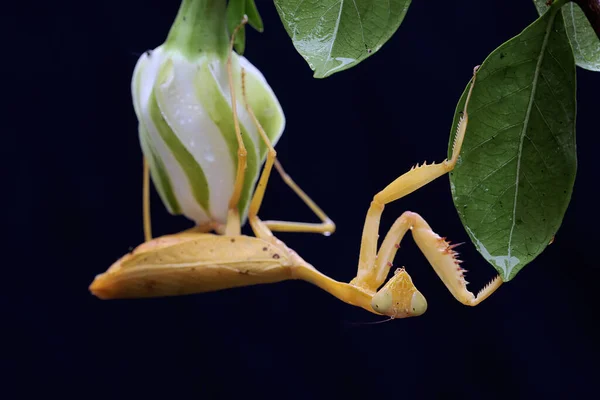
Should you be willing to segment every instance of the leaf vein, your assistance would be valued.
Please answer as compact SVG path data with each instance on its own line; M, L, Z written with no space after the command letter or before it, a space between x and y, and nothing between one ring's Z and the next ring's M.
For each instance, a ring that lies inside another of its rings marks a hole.
M534 142L529 135L525 134L525 138L529 140L529 141L532 145L535 151L539 154L540 158L542 161L547 170L549 171L551 170L546 161L544 158L543 154L538 148Z
M547 51L547 52L558 65L566 77L568 77L568 75L564 67L558 60L550 50ZM569 50L570 52L570 49Z
M361 34L363 42L363 44L366 48L366 42L364 34L364 29L362 24L362 20L358 7L356 3L356 0L352 0L357 13L358 18L360 26Z
M525 86L507 94L499 98L485 104L481 106L475 110L470 112L471 115L473 115L479 111L487 107L496 103L498 103L502 100L513 95L529 88L533 85L532 84L528 84L530 85Z
M553 89L548 80L545 76L544 74L540 74L548 87L550 92L551 92L552 97L557 100L557 101L560 105L565 115L567 121L571 123L571 118L569 117L569 113L568 113L564 104L560 99L560 98L556 96Z
M530 58L520 61L520 62L507 65L500 68L495 69L488 72L486 76L479 78L478 79L478 83L480 84L486 80L491 76L497 73L512 67L516 67L536 60L534 58Z
M550 126L536 102L534 102L534 104L542 120L548 129L551 134L552 137L556 143L560 148L564 147L560 142L552 130Z
M331 43L329 49L326 60L326 62L331 59L331 55L334 42L338 32L344 3L344 0L340 0L339 5L340 3L340 8L337 19L335 27L333 32L332 35ZM332 5L332 7L330 9L334 7Z
M532 84L532 89L525 117L519 147L517 165L515 190L511 226L508 242L508 259L511 259L512 253L512 240L514 233L516 215L518 199L518 195L521 161L525 136L534 103L537 85L542 63L544 58L544 54L548 44L549 38L556 15L556 10L547 22L546 31L539 56L534 73ZM507 275L509 277L514 265L509 265Z
M507 131L517 126L522 124L522 122L520 122L501 128L493 133L495 134L494 135L479 143L474 147L470 149L469 150L468 152L464 153L462 157L465 158L471 153L475 150L479 148L484 145L491 140L492 140L499 134Z
M515 186L515 184L511 184L504 190L490 206L486 211L483 217L479 222L478 225L481 225L485 219L489 215L492 210L492 209L498 202L501 198L508 190L514 186Z
M488 179L503 168L515 160L516 156L517 155L515 155L508 160L497 168L481 179L479 183L475 186L472 189L467 195L470 199L472 193Z

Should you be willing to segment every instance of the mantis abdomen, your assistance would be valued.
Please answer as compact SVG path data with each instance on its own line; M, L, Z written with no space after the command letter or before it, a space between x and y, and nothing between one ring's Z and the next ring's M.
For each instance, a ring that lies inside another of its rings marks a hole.
M265 240L246 236L224 236L192 232L183 232L179 234L163 236L142 244L133 251L115 262L105 273L96 276L90 287L92 293L100 299L115 299L161 297L204 293L238 287L280 282L295 279L306 281L323 289L344 302L358 306L375 313L370 304L374 293L368 290L346 283L336 281L326 276L304 261L285 246L281 247Z
M174 296L215 291L237 287L279 282L290 279L290 268L276 263L272 263L254 262L256 263L222 264L209 264L189 266L153 266L149 268L137 268L127 271L98 275L90 287L93 294L102 299L137 298Z
M208 292L237 287L278 282L293 279L288 254L277 247L260 239L244 236L231 237L208 234L188 234L180 236L174 235L153 240L140 246L114 263L104 274L97 275L90 287L93 294L102 299L110 299L173 296Z

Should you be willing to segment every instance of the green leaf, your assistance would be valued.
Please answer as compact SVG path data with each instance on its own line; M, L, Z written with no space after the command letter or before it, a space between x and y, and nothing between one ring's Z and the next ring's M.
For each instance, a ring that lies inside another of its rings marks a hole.
M245 5L247 17L248 17L248 22L253 28L259 32L263 32L264 28L262 19L259 13L254 0L246 0L246 5Z
M246 0L229 0L227 7L227 24L229 35L232 35L236 27L241 23L244 16L246 12ZM243 25L237 32L234 41L234 48L237 53L243 55L245 48L245 28Z
M572 46L576 62L579 67L593 71L600 71L600 41L597 36L588 20L580 7L572 2L569 2L561 8L568 36ZM539 15L543 15L549 8L546 4L546 0L534 0Z
M559 228L570 200L577 168L575 133L576 101L576 67L559 8L554 6L553 11L546 13L515 37L503 44L490 54L479 69L468 110L469 120L461 153L450 180L454 203L463 224L476 248L498 272L504 281L508 281L545 249ZM468 91L467 86L457 106L449 146L450 157L456 128Z
M296 49L308 63L316 78L323 78L352 67L377 52L399 27L405 16L412 0L275 0L275 5L281 19Z

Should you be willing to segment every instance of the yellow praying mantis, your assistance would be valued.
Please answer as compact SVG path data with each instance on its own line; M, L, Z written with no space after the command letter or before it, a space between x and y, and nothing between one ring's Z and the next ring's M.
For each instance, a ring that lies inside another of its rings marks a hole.
M152 239L150 234L149 181L147 164L144 173L144 223L146 241L118 260L104 273L96 276L89 290L100 299L144 298L196 294L238 287L279 282L287 280L302 280L313 284L346 303L360 307L372 313L393 318L402 318L422 315L427 310L427 301L404 268L398 268L383 287L399 245L405 234L410 230L417 245L452 295L464 305L475 306L491 295L503 282L499 274L476 295L468 290L463 268L453 245L435 233L424 219L417 213L406 211L395 221L377 250L379 223L385 205L407 195L452 170L457 162L465 134L468 120L467 108L476 79L478 66L474 70L463 113L458 125L451 158L439 163L418 165L399 177L374 196L367 213L362 235L357 275L349 283L339 282L320 272L275 236L273 232L308 232L328 234L335 230L335 224L285 172L276 158L276 152L248 103L242 69L242 94L245 106L268 149L267 158L248 210L248 220L255 237L241 235L240 217L237 205L243 185L246 153L239 126L231 67L234 38L232 34L227 65L235 129L238 145L238 165L233 193L230 199L227 223L223 234L211 233L214 227L209 224ZM262 221L258 215L273 166L277 169L284 181L320 219L322 223L307 223L280 221Z

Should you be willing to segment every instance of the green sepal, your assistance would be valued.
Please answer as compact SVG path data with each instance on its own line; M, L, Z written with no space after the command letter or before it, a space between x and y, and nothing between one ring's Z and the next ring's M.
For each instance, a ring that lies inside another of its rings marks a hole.
M215 54L222 59L226 59L229 43L225 21L226 10L224 0L182 0L178 13L164 44L165 50L177 50L191 61L204 54L209 53Z
M246 13L248 20L249 25L253 27L257 31L262 33L264 30L263 22L261 17L259 13L254 0L246 0Z

